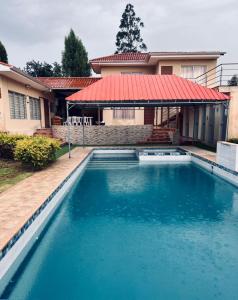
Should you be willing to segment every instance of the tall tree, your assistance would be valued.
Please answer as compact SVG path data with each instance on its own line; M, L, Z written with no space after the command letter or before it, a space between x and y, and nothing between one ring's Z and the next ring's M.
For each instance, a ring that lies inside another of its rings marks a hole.
M127 4L124 13L123 11L121 22L119 27L119 31L116 36L116 43L117 49L115 53L138 52L147 50L147 47L142 38L141 35L140 29L144 27L144 24L139 17L136 17L134 6L131 4Z
M90 76L91 72L89 63L88 62L88 56L85 48L81 40L77 37L72 29L71 28L69 35L65 37L65 48L62 54L62 69L65 76Z
M6 63L8 63L8 57L7 52L4 46L1 42L0 40L0 61Z

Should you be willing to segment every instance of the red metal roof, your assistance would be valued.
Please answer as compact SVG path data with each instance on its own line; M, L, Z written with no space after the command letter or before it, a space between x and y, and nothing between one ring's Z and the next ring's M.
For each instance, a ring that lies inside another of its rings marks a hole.
M146 61L147 58L149 58L149 54L147 53L122 53L120 54L115 54L107 56L97 58L90 60L91 63L102 62L116 62L131 61L142 62Z
M103 101L107 102L126 101L169 101L174 102L195 101L204 102L228 100L230 98L226 95L218 92L212 89L204 87L186 79L172 75L114 75L112 76L108 76L81 91L77 92L66 98L66 100L84 102L96 102Z
M41 82L45 84L52 89L82 89L92 84L101 79L100 77L37 77L37 79Z

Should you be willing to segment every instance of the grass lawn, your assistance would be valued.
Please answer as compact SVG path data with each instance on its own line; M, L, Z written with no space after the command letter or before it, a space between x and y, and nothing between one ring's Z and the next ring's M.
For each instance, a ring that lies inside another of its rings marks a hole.
M62 146L61 147L60 149L56 151L56 158L58 158L67 153L68 151L68 144ZM76 147L75 145L71 145L71 150L75 148Z
M20 181L28 177L32 174L32 172L23 168L19 162L7 160L0 160L0 193Z
M20 181L28 177L33 174L33 171L23 167L20 162L17 162L13 160L10 160L0 159L0 193L4 191L10 187L14 185ZM56 157L58 158L68 152L68 145L63 145L56 153ZM71 146L71 149L75 148L77 146Z

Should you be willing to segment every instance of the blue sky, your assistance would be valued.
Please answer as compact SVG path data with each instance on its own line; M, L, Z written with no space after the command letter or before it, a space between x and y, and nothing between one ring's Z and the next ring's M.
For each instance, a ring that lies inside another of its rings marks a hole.
M72 27L76 33L82 40L88 52L89 58L93 58L114 53L115 49L115 38L123 11L128 1L119 0L13 0L1 1L0 39L7 49L10 63L20 67L24 66L26 62L32 59L50 62L61 61L61 55L64 45L64 37ZM138 16L140 16L145 25L142 35L149 51L218 50L228 52L221 62L238 62L238 44L237 40L238 18L238 0L133 0L132 3Z

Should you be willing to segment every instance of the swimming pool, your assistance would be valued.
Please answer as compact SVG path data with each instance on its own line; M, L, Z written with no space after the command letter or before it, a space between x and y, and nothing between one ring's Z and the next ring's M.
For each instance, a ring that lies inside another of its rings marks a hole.
M112 155L106 158L102 155L96 155L88 164L82 176L76 183L59 208L42 236L37 242L23 263L2 297L12 299L91 299L183 299L215 299L230 300L237 299L238 289L237 283L238 273L238 194L237 188L204 170L193 163L175 164L140 164L133 154L127 155Z

